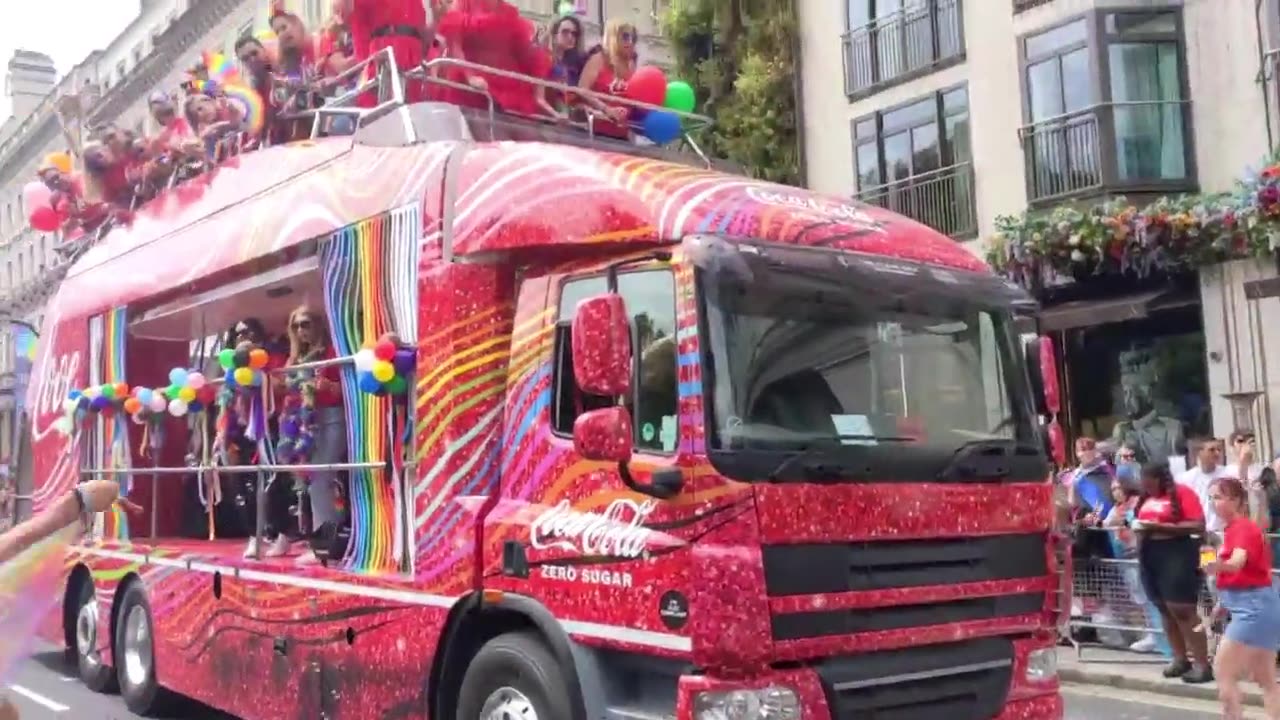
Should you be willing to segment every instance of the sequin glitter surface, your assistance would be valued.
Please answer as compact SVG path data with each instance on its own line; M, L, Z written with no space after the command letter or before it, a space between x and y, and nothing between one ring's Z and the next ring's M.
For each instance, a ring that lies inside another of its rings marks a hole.
M89 317L219 287L300 255L311 241L367 218L417 204L422 223L416 298L418 335L410 471L403 492L411 573L368 574L240 558L243 540L199 541L137 536L73 547L62 583L92 581L106 628L124 584L142 583L155 618L157 676L162 684L250 720L425 718L442 681L446 633L470 617L477 598L521 597L554 619L550 629L583 646L673 659L699 669L678 682L676 718L689 720L698 691L784 686L795 692L807 720L832 719L831 694L815 669L826 660L988 638L1012 638L1014 671L999 720L1060 719L1063 710L1055 681L1034 685L1024 680L1028 652L1052 645L1050 605L1007 616L870 631L779 638L779 621L815 609L860 612L930 602L1050 593L1050 577L822 594L770 595L763 552L772 545L864 543L1048 532L1048 488L1035 478L993 485L750 485L721 476L706 458L702 366L692 265L680 256L681 239L701 234L830 248L912 260L963 271L986 272L981 262L960 245L913 221L839 198L650 159L533 143L427 143L406 147L371 147L337 138L250 153L202 180L201 192L161 196L81 258L48 307L30 393L37 509L76 482L85 441L50 431L68 390L86 385L96 340L85 330ZM560 288L570 278L602 275L609 264L626 259L630 266L674 273L678 409L671 452L636 452L629 467L636 483L678 469L684 488L667 501L636 494L621 481L616 463L584 459L552 422ZM156 385L165 352L180 358L188 351L184 341L129 353L128 382ZM162 496L161 534L175 533L180 491ZM66 638L61 607L42 623L43 634L56 643ZM136 536L150 526L146 516L129 524ZM100 649L109 664L112 646L103 638ZM135 453L134 468L150 461Z

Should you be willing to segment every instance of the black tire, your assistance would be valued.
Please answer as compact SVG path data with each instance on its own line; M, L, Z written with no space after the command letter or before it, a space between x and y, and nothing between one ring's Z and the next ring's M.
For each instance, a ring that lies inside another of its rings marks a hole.
M465 673L459 695L457 720L479 720L486 701L504 688L513 689L529 701L536 713L537 720L571 720L574 716L564 670L539 638L533 633L518 632L500 635L486 643L473 658Z
M74 642L69 649L76 666L78 675L82 683L91 690L98 693L114 693L119 690L115 671L109 666L104 664L99 656L91 649L88 653L80 645L80 616L82 609L96 600L93 582L87 578L79 582L74 605L74 610L70 617L72 625L70 635ZM110 638L110 626L95 622L92 645L99 648Z
M159 685L156 678L154 638L154 622L143 586L136 582L129 586L120 601L120 609L117 616L115 641L113 655L120 692L126 706L135 714L152 717L164 714L174 706L175 697ZM128 648L138 644L136 637L130 638L131 627L129 617L136 612L142 613L139 617L145 620L147 631L145 640L151 660L140 678L130 679L130 666L126 654Z

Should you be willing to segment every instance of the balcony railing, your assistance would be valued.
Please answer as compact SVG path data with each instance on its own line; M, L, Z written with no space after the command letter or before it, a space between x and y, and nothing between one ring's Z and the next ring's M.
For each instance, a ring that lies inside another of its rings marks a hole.
M924 173L888 184L862 190L854 196L857 200L886 209L913 219L955 239L969 239L977 236L978 230L976 211L974 170L971 163L967 162Z
M1102 103L1101 104L1025 126L1020 131L1024 155L1029 203L1038 204L1108 192L1169 192L1194 190L1196 186L1190 133L1190 103L1185 101Z
M926 72L945 61L962 58L964 54L961 0L929 0L924 7L910 7L876 19L864 26L849 31L843 36L845 86L847 96L861 95L886 84Z

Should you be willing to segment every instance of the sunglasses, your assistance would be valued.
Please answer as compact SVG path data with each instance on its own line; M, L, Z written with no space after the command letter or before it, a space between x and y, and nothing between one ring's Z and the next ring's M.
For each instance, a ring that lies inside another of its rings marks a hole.
M1124 460L1132 460L1136 459L1136 455L1133 453L1122 453L1118 455L1119 459Z
M312 322L309 320L300 320L293 323L292 328L295 330L309 330L312 326Z
M580 33L574 28L569 26L565 26L558 29L558 34L565 36L577 37Z
M620 39L624 41L634 41L636 38L636 33L631 30L624 30L619 33Z

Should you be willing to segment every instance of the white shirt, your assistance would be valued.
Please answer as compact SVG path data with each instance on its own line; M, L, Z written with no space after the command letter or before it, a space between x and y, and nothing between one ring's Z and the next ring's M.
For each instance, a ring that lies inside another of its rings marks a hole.
M1225 526L1214 510L1209 498L1209 489L1214 480L1223 477L1235 477L1234 469L1220 465L1211 472L1205 473L1197 463L1178 477L1176 482L1187 486L1195 491L1201 503L1204 512L1206 523L1206 529L1210 532L1220 533Z

